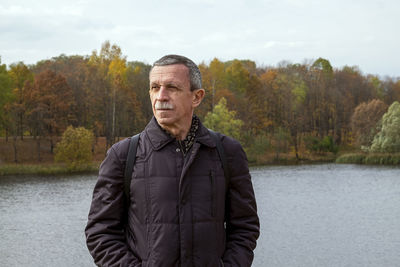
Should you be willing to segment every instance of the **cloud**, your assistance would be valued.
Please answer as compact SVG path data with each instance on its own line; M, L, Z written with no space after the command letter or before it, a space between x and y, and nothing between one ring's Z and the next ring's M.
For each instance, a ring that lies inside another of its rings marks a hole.
M165 53L181 53L192 57L199 62L217 57L221 59L246 58L265 64L270 64L285 60L300 62L305 58L313 58L324 57L338 64L360 65L361 70L366 66L387 71L388 66L395 66L400 61L398 49L400 43L396 27L400 22L396 12L400 7L400 2L395 0L379 1L372 0L348 2L344 0L330 1L306 0L302 1L288 0L279 1L265 0L255 0L250 3L243 0L175 0L168 1L156 0L141 1L117 0L112 2L105 0L56 1L50 0L38 0L34 2L25 0L2 0L0 6L0 54L2 62L7 64L20 60L34 63L39 60L56 56L61 53L86 55L95 49L99 49L105 40L118 44L130 60L152 61ZM396 68L392 67L392 73L399 73Z
M266 48L277 48L275 47L284 48L294 48L303 47L307 45L307 43L303 41L268 41L264 43L263 47Z

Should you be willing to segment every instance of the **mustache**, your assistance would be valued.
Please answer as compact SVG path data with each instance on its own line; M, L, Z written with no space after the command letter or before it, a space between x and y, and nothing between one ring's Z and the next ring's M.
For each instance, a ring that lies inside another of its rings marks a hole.
M167 109L173 109L173 105L171 103L162 101L161 102L157 101L155 105L155 109L157 110L158 109L167 110L165 109L169 110Z

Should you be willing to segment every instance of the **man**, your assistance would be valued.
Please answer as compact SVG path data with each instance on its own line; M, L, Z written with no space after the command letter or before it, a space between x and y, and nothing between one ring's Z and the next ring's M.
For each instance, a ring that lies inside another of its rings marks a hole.
M86 229L87 245L97 265L102 266L152 266L156 267L189 266L209 267L226 266L251 266L254 250L259 233L259 222L256 210L256 204L245 153L239 143L231 138L218 134L226 155L230 171L229 184L227 189L223 166L216 147L216 143L208 131L194 114L194 110L201 102L205 94L201 84L201 75L197 66L188 58L176 55L168 55L155 62L150 72L150 95L154 116L140 136L130 186L130 205L125 205L123 189L125 164L130 140L126 139L112 146L100 168L98 180L94 190L92 203Z

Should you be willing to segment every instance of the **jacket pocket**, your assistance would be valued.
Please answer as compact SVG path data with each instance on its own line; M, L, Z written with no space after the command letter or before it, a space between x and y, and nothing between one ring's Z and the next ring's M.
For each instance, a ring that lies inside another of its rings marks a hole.
M209 174L210 179L211 189L211 216L214 217L215 217L216 211L216 183L215 178L216 178L214 173L211 169L210 171L210 176Z

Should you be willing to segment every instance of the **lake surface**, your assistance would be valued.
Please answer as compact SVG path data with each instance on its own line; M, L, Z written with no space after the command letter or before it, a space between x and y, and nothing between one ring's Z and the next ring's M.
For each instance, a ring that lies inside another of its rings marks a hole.
M265 167L251 169L261 223L261 233L255 253L254 266L258 267L323 266L368 266L387 267L400 266L400 168L347 165L326 164L322 165ZM96 176L68 176L64 177L0 177L0 266L42 266L47 267L94 266L85 244L84 230Z

